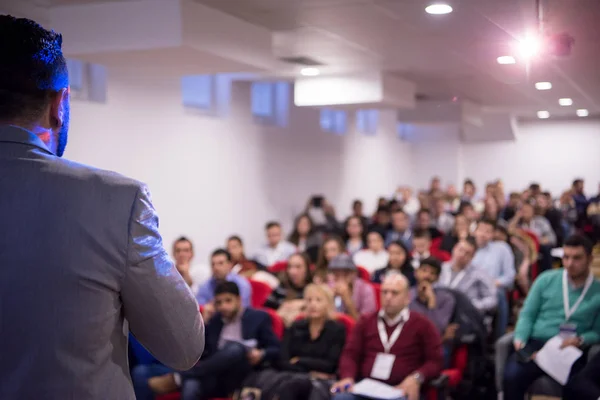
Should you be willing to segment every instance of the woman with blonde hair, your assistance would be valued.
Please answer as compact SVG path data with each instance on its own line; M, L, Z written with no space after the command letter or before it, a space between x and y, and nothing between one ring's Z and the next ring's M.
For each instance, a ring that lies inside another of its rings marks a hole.
M305 288L304 295L306 306L306 312L304 317L295 321L285 333L281 347L279 367L279 371L265 370L250 379L256 384L250 386L247 382L245 387L252 386L260 391L262 400L329 400L330 396L329 389L335 377L340 356L345 343L346 333L343 325L332 319L334 315L334 299L332 291L326 285L310 284Z
M278 388L279 398L287 400L317 398L316 393L311 396L314 387L319 392L319 382L311 382L310 378L324 381L323 392L329 399L329 380L334 379L340 355L344 346L346 334L344 326L333 319L335 314L334 297L333 293L327 286L318 284L310 284L305 288L304 297L306 304L306 313L304 318L294 322L284 336L281 348L280 368L284 371L296 372Z

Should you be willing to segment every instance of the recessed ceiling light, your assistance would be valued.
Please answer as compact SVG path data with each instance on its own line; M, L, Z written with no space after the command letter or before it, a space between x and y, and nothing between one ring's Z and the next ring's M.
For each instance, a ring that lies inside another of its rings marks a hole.
M589 115L589 111L586 109L577 109L576 112L577 116L582 117L587 117Z
M515 64L516 62L515 58L512 56L501 56L497 58L497 62L500 64L504 65L509 64Z
M571 106L573 104L573 100L570 98L560 98L559 101L559 105L564 106Z
M451 13L454 9L449 5L445 3L435 3L426 7L425 10L428 14L438 15L447 14Z
M538 90L548 90L552 88L552 84L549 82L539 82L535 83L535 88Z
M537 113L537 117L540 119L546 119L550 117L550 113L547 111L538 111Z
M320 74L320 72L318 68L310 67L305 67L307 68L303 68L300 72L303 76L316 76Z
M526 59L530 59L535 57L541 53L543 41L537 36L529 35L523 39L518 41L517 47L522 57Z

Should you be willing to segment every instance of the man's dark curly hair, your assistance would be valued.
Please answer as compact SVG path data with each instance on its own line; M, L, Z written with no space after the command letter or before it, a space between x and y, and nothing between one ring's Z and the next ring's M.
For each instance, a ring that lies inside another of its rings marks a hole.
M52 94L60 90L68 87L68 75L66 61L62 53L62 36L52 31L48 31L32 20L16 18L8 15L0 15L0 121L9 122L15 120L24 120L28 121L37 119L48 105Z

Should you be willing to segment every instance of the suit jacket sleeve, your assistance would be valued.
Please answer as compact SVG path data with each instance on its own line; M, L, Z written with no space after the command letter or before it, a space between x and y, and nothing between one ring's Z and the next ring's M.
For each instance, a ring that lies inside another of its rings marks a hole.
M271 320L269 315L261 311L260 313L263 314L263 317L258 328L258 336L257 340L260 348L264 350L264 356L263 361L274 362L278 361L280 348L280 342L278 338L275 334L272 328Z
M146 187L141 187L136 194L129 223L129 239L124 277L121 290L124 313L132 333L157 359L166 365L178 370L191 369L201 356L204 346L204 327L197 303L191 291L169 258L162 244L162 239L158 231L158 218L153 207Z

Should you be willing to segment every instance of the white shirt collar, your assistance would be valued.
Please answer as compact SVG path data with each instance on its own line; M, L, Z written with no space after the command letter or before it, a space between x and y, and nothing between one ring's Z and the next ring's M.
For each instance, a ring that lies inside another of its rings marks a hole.
M408 307L406 307L400 311L395 317L391 319L384 314L386 313L382 310L379 311L378 316L383 319L388 326L393 326L397 324L401 321L405 323L407 322L410 316L410 312Z

